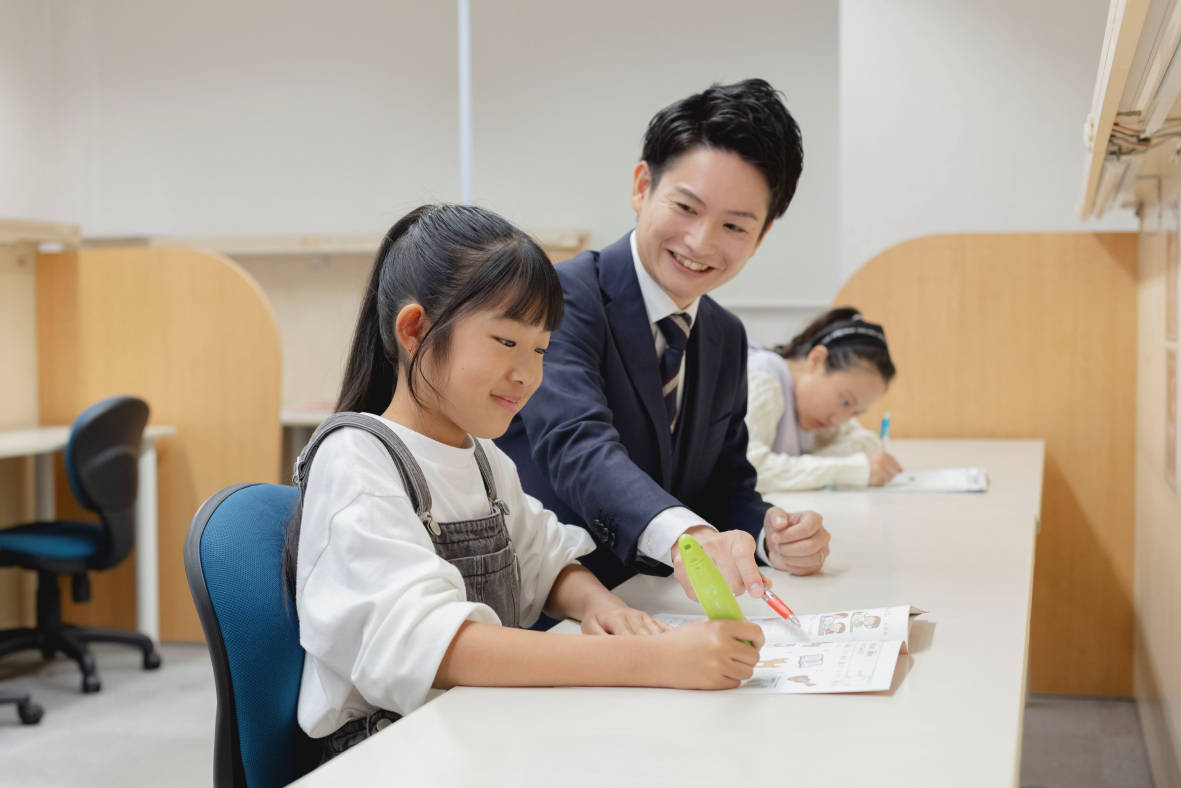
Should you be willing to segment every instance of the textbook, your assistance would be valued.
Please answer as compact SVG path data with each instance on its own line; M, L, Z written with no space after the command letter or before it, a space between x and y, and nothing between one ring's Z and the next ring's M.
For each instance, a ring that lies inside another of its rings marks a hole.
M908 653L910 619L927 611L909 606L896 606L814 614L799 614L800 627L775 617L749 619L761 627L766 638L753 675L733 691L747 693L794 694L799 693L842 693L886 690L890 688L899 654ZM660 614L657 618L676 627L701 619L705 616Z
M986 469L975 467L966 467L911 471L902 471L880 489L891 491L940 492L986 492L989 487L989 479Z

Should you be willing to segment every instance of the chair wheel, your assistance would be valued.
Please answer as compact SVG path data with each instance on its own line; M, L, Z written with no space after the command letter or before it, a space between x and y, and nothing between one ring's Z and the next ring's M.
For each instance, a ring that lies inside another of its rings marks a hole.
M43 715L44 711L42 707L32 702L18 705L18 714L22 724L29 725L33 725L39 723Z
M157 669L161 666L162 662L161 658L157 652L153 651L143 654L143 668L146 670L153 670Z
M95 693L101 690L101 681L97 675L93 674L83 675L82 688L83 693Z

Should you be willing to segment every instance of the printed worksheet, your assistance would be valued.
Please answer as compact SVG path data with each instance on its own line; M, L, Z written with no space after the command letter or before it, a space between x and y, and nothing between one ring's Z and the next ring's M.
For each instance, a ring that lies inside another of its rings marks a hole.
M926 611L906 606L797 615L801 623L798 627L779 618L750 619L762 628L766 640L753 676L734 691L740 692L773 693L821 693L874 691L889 689L899 654L907 652L910 618ZM660 614L655 616L675 627L705 618L700 616Z
M988 473L982 468L952 468L912 471L902 471L879 489L888 491L941 492L987 492L989 485Z

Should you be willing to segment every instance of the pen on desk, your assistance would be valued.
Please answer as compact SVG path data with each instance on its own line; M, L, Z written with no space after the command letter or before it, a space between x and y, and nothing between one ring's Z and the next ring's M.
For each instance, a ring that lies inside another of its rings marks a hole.
M883 451L887 451L887 443L890 426L890 416L889 412L885 412L882 417L879 436Z

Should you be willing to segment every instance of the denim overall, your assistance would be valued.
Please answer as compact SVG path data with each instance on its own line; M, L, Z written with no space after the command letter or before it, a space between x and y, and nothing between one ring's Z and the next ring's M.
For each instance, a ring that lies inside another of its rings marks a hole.
M510 509L498 496L488 459L480 443L469 436L490 506L490 513L480 518L450 522L438 522L430 513L431 499L425 476L404 442L389 428L374 418L356 413L343 412L332 415L319 426L297 459L293 482L300 490L301 498L305 494L309 470L317 449L328 434L343 427L359 428L377 437L387 449L403 481L406 492L438 555L456 567L463 578L467 600L485 604L494 609L504 626L519 627L520 576L516 553L503 519ZM323 762L365 739L401 717L396 713L379 708L367 716L351 720L324 738Z

